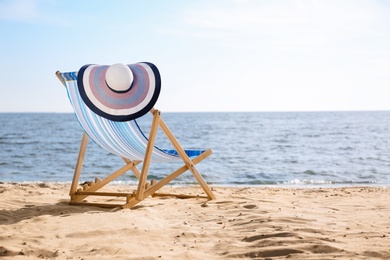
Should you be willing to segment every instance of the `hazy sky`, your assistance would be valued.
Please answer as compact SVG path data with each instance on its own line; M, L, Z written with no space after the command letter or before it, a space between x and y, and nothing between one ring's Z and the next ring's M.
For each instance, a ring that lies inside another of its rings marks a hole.
M162 78L162 92L155 107L163 111L307 111L330 110L390 110L390 0L324 0L320 1L302 0L281 1L277 0L187 0L100 1L94 0L0 0L0 108L0 112L70 112L71 108L64 89L55 76L55 71L76 71L85 64L135 63L141 61L153 62L159 68Z

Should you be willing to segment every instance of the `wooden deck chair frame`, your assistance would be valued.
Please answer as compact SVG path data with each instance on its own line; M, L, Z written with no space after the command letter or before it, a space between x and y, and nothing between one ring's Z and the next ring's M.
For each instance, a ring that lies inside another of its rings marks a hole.
M195 165L203 160L212 154L212 150L208 149L195 158L190 159L178 141L172 133L161 117L161 112L154 108L150 111L153 117L144 159L135 161L126 158L122 158L125 163L125 165L103 179L96 178L95 181L88 182L82 185L82 188L79 188L79 181L82 170L88 142L89 136L84 132L80 146L79 153L69 194L70 196L70 204L79 205L89 205L103 207L112 207L131 208L150 196L174 196L180 198L205 198L211 200L216 198L211 189L199 172ZM153 180L148 184L147 178L152 157L152 153L158 130L159 127L169 140L182 160L184 165L175 170L159 181ZM157 191L178 177L186 171L190 171L206 195L192 195L178 194L158 193ZM136 190L131 193L109 192L99 192L100 189L125 173L131 170L138 180L138 185ZM85 202L84 199L89 196L97 196L124 197L126 200L124 204L102 203ZM58 70L56 75L66 88L66 84L61 77ZM140 171L136 166L142 162L142 168Z

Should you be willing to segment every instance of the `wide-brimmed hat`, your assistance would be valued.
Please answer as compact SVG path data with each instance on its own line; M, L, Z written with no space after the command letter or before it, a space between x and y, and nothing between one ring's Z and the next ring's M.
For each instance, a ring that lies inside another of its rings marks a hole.
M159 72L157 68L154 64L146 62L127 65L119 63L112 65L86 65L81 68L78 73L78 79L77 81L80 94L83 100L92 111L101 116L113 121L126 121L135 119L145 114L152 109L158 98L161 87L161 80Z

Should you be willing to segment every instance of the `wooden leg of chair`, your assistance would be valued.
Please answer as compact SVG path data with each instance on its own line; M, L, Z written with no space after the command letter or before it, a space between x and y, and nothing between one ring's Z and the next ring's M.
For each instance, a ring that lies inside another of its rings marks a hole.
M165 123L161 118L160 122L160 126L174 147L177 151L179 155L187 166L196 179L197 181L210 199L215 199L215 196L208 185L207 184L194 165L180 144L169 129Z
M152 124L150 132L144 160L143 163L141 174L139 180L138 188L136 194L136 199L140 201L144 199L144 194L146 181L149 168L152 156L152 154L157 133L159 123L160 119L160 111L156 110L155 109Z
M86 151L88 142L88 135L84 132L81 143L79 151L79 153L77 161L73 178L69 194L70 196L74 196L77 189L80 176L82 169Z
M182 166L161 180L157 182L153 180L151 187L148 189L144 191L143 197L145 198L154 194L155 192L158 197L157 191L170 182L175 179L188 170L187 164ZM192 160L191 162L195 165L205 159L212 154L212 150L206 150L205 152L201 154L197 157ZM132 208L142 200L138 200L133 196L129 197L128 198L126 204L121 207L123 208ZM215 196L210 196L210 195L206 193L208 198L211 199L215 199ZM191 197L189 196L183 196L179 195L178 197ZM206 185L208 188L207 184Z
M215 196L206 182L197 169L194 165L192 165L189 170L190 170L196 179L197 181L205 192L207 194L208 198L212 200L217 198Z
M85 191L90 192L94 192L98 190L106 185L110 182L122 175L133 167L137 166L136 165L136 163L131 163L127 164L115 172L108 176L104 179L90 187L85 190ZM77 202L81 201L89 195L75 195L72 199L72 201Z
M146 197L153 194L167 184L178 177L189 169L188 168L185 164L183 166L179 168L167 176L163 179L152 185L151 188L145 191L144 196ZM197 157L192 160L192 164L196 164L200 162L206 158L212 153L211 150L208 150L203 153ZM209 199L215 199L215 196L211 197L206 193Z
M131 197L133 198L128 199L126 203L127 204L125 204L121 206L123 209L130 208L134 207L134 206L140 202L140 200L135 199L137 198Z
M132 170L132 171L137 178L138 179L140 179L141 173L138 169L137 167L134 167L130 169ZM131 163L135 163L136 166L138 164L142 161L131 161L131 160L126 158L122 158L125 163L127 164Z

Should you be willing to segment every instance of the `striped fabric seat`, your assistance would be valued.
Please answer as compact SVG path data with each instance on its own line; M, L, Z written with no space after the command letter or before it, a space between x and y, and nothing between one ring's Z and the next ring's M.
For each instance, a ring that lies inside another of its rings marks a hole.
M60 76L65 83L66 81L68 95L78 120L81 125L90 138L100 146L109 152L118 156L132 160L143 160L146 150L148 140L135 120L124 122L111 121L96 114L88 108L81 98L77 84L77 72L69 72L65 73L60 73ZM152 157L152 161L158 162L181 161L181 159L175 150L163 149L154 146ZM205 151L203 150L185 150L186 154L191 158L196 157Z

